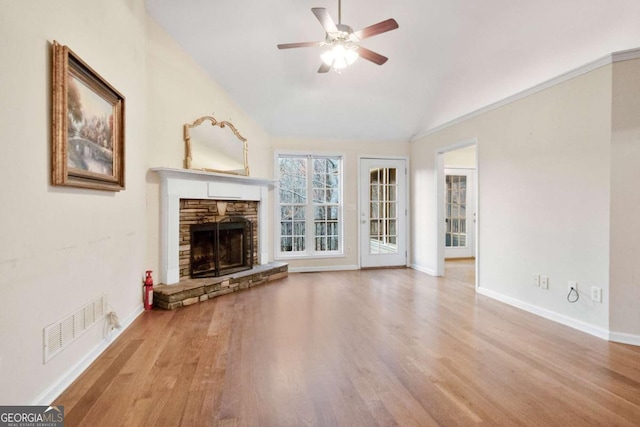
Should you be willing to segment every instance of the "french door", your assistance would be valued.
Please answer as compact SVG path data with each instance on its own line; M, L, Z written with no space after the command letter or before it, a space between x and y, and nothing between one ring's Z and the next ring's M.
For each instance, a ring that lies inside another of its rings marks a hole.
M445 258L467 258L475 256L475 220L474 169L445 169L445 201L444 205L445 211Z
M407 218L406 197L406 161L402 159L390 159L360 158L360 165L360 261L361 267L377 267L406 265L407 260L406 227Z

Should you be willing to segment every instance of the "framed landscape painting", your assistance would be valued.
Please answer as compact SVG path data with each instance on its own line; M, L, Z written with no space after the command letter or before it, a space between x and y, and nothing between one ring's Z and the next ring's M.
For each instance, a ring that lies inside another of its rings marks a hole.
M52 173L52 184L110 191L119 191L124 189L124 124L125 100L123 96L68 48L53 41L53 64Z

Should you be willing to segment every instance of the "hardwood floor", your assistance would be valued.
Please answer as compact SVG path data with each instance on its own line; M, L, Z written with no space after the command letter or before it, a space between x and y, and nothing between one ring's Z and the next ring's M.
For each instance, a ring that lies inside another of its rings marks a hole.
M640 424L640 347L610 343L483 297L473 290L473 261L447 262L447 278L434 278L411 269L373 270L293 274L286 279L173 311L147 311L54 403L64 405L66 425L298 426L305 425L373 426L378 425L424 426L488 425L493 426L636 426Z

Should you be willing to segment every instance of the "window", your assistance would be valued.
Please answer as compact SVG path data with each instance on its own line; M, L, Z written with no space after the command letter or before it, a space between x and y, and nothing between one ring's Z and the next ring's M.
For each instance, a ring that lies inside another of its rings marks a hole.
M277 158L277 172L279 180L277 227L277 253L279 257L337 255L342 254L342 158L338 156L298 155L279 154Z

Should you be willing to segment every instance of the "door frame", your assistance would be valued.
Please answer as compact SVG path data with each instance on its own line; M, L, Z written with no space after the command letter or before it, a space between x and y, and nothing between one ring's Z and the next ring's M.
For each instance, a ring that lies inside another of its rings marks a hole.
M360 219L364 209L361 203L361 187L362 183L361 176L361 159L368 159L393 160L401 160L405 161L406 172L405 183L405 190L404 194L406 211L405 237L406 247L406 255L405 263L406 267L410 267L411 252L410 227L411 223L410 192L410 182L409 178L410 164L410 160L408 156L394 156L366 155L362 154L357 157L357 217L358 259L358 269L362 269L362 228L360 225Z
M475 158L475 167L476 173L474 186L476 221L474 225L475 229L475 239L474 244L475 260L475 286L478 290L479 282L479 262L480 258L479 243L480 239L479 228L480 217L479 213L480 199L478 190L480 177L479 171L478 152L478 142L477 138L471 138L443 147L437 148L435 151L436 169L435 167L436 199L435 205L436 231L435 251L436 255L436 276L444 276L445 268L445 208L444 204L445 196L444 192L445 184L445 175L444 154L451 151L455 151L466 147L475 146L476 153Z

